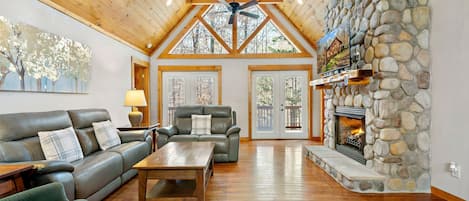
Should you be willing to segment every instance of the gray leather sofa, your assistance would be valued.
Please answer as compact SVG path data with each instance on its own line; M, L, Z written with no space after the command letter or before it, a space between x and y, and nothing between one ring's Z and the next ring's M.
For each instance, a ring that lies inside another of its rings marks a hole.
M240 139L239 135L240 129L236 124L236 113L228 106L214 106L216 105L206 106L196 105L194 106L181 106L176 108L174 118L174 125L158 129L158 135L157 142L158 148L160 148L169 142L182 142L205 141L215 142L214 156L215 162L235 162L238 160L239 144ZM212 114L211 129L211 135L191 135L192 122L191 115L194 114L205 115Z
M145 131L133 131L119 132L122 144L105 151L100 150L92 126L92 122L110 120L109 113L103 109L87 109L83 110L58 111L29 113L0 114L0 163L24 163L33 164L37 170L31 177L27 187L39 186L47 183L56 182L63 183L68 200L81 199L87 199L91 201L100 201L124 183L136 175L137 171L131 168L134 164L147 156L151 150L151 135ZM74 127L85 157L81 160L75 161L71 163L63 161L46 161L37 136L38 131L48 131L66 128L70 126Z

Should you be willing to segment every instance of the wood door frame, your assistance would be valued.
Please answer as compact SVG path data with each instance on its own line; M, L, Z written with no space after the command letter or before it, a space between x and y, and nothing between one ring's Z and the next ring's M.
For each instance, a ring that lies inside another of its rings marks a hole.
M252 103L252 73L255 71L307 71L307 83L312 79L312 64L296 64L290 65L286 64L284 65L249 65L248 68L248 137L251 142L252 139L252 107L251 109ZM312 91L307 86L308 90L307 98L308 96L308 115L309 119L308 124L308 139L311 140L313 139L312 132L312 123L313 119L312 112L312 100L313 102L312 95Z
M138 66L146 68L145 73L148 78L148 81L145 83L146 87L148 90L145 94L146 102L147 100L147 105L145 111L148 117L148 121L151 122L151 88L150 81L151 83L150 70L150 63L147 61L139 59L133 56L131 58L131 89L134 89L135 87L135 66L138 65Z
M162 88L163 82L163 73L166 72L199 72L197 71L204 72L217 72L218 80L218 104L221 105L222 103L222 68L220 65L208 66L178 66L164 65L160 65L162 66L158 66L158 101L158 122L162 123L163 105L163 86Z

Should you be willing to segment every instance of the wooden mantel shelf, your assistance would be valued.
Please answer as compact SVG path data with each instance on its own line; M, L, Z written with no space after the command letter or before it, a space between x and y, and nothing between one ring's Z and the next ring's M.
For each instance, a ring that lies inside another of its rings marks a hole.
M373 76L373 72L374 71L370 70L356 69L358 70L353 70L345 71L341 73L331 76L318 79L312 81L311 80L309 85L314 87L316 89L320 89L331 88L331 84L342 82L346 82L346 85L364 85L369 83L369 77Z

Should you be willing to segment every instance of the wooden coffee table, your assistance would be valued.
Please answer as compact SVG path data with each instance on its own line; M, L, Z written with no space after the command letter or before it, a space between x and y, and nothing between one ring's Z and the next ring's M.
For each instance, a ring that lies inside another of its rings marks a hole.
M214 155L213 153L215 145L211 142L170 142L132 167L138 170L139 201L150 200L162 200L167 197L168 200L193 198L201 201L205 200L205 195L206 187L211 176L213 176ZM147 183L149 179L159 179L158 183L152 189L148 194L147 191Z

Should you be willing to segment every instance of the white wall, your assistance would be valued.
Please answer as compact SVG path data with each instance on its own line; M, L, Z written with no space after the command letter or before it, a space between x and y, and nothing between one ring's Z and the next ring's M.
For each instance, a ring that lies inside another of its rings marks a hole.
M432 121L431 136L432 134L432 185L469 201L469 126L468 119L469 111L468 107L469 101L469 37L469 2L466 0L454 0L450 1L432 0L431 5L433 15L432 20L431 45L432 55L432 94L433 98ZM454 160L462 166L462 178L458 179L451 177L447 169L447 163Z
M196 8L193 12L188 14L183 20L168 37L168 38L151 57L151 85L153 89L152 98L152 119L157 119L157 103L157 76L158 66L163 65L218 65L222 66L222 104L231 106L237 113L238 125L242 128L241 137L248 137L248 65L268 65L309 64L313 66L313 73L315 72L316 60L312 58L263 59L158 59L158 57L176 35L200 9ZM316 57L316 52L294 27L287 20L283 18L277 10L273 9L272 13L278 17L280 21L306 49L314 57ZM314 91L313 98L313 136L320 136L320 124L319 117L320 104L318 91Z
M12 113L21 112L44 111L64 109L93 108L104 108L108 109L115 124L118 125L128 124L128 120L127 115L130 109L123 106L125 91L130 88L131 72L131 56L135 56L141 59L148 60L148 57L106 36L83 24L35 0L17 0L13 1L5 0L0 0L0 15L14 22L21 22L35 26L45 31L57 34L88 45L92 50L91 73L92 78L89 87L89 93L84 95L70 94L22 93L24 92L0 92L0 113Z

